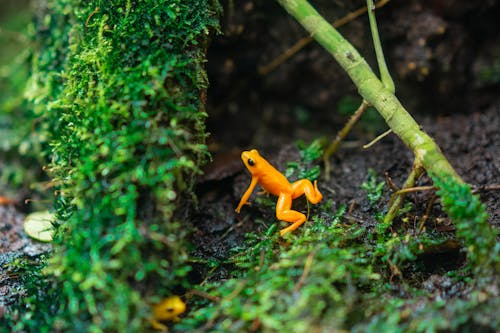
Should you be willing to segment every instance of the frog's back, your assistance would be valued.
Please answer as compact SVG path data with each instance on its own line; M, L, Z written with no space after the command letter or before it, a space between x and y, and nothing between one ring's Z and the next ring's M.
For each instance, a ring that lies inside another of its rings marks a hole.
M265 165L260 167L260 171L258 177L259 181L258 181L261 186L265 191L274 195L278 196L282 193L292 193L292 188L286 177L270 164L266 160L262 159L259 163L265 163Z

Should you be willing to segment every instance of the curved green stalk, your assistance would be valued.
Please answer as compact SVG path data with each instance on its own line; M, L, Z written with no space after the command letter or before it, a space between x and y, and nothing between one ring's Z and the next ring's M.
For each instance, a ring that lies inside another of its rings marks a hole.
M341 34L319 15L315 9L305 0L277 0L303 26L319 43L328 50L347 73L357 87L360 94L365 100L376 108L389 126L414 153L417 160L423 165L425 169L443 177L448 176L460 183L464 183L447 160L431 137L421 130L418 124L405 109L391 90L387 88L384 84L374 73L366 61L359 53Z
M367 4L368 14L374 47L379 68L380 76L382 82L384 83L385 87L393 93L395 92L395 87L394 82L389 72L384 56L378 31L378 28L375 15L375 6L372 0L367 0Z

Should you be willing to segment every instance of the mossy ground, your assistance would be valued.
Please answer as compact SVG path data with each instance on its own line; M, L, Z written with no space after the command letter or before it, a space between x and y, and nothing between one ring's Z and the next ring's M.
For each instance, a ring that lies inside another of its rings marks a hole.
M199 331L211 330L224 332L235 331L292 332L345 330L359 332L416 332L492 330L499 326L496 308L498 296L497 282L498 263L486 262L483 271L475 260L475 254L465 255L473 230L460 235L439 204L435 202L425 223L421 221L434 194L428 191L409 196L406 205L388 233L383 235L377 233L377 227L392 192L385 183L384 170L398 184L403 181L411 162L403 145L394 138L389 138L371 148L371 153L349 149L340 151L341 157L336 162L332 180L327 181L320 175L320 188L325 194L326 202L310 208L310 220L293 234L281 239L275 232L285 225L276 221L274 215L274 198L255 194L251 206L245 207L239 217L230 213L249 180L247 172L204 184L200 190L201 210L194 241L199 245L194 253L198 261L206 263L201 285L187 295L193 310L178 326L181 330L194 327ZM285 147L272 159L281 170L285 170L287 157L296 162L301 160L297 147ZM461 131L450 117L444 125L449 134ZM489 212L494 213L495 193L485 192L483 199L490 198ZM493 245L487 258L498 260L498 245ZM464 152L451 148L451 159L464 158ZM294 207L305 212L308 206L300 199ZM227 182L236 188L232 194L225 192ZM482 121L470 124L476 130L482 129ZM428 185L431 179L424 177L418 185ZM458 220L457 225L473 225L478 224ZM495 137L493 123L486 132ZM483 207L475 209L479 218L484 212ZM481 170L486 174L493 170L491 165ZM494 117L492 109L485 117ZM475 238L495 236L489 233ZM211 208L217 201L219 209ZM245 242L242 237L250 231Z

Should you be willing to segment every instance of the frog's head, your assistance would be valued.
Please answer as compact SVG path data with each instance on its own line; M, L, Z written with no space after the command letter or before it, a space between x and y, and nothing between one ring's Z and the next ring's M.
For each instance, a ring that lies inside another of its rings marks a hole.
M165 298L160 302L153 307L153 315L155 319L160 321L171 320L175 320L178 315L182 314L186 310L186 306L179 296L174 295L169 297Z
M243 162L252 175L256 173L259 169L259 165L263 159L262 158L259 153L256 149L252 149L252 150L242 152L241 157Z

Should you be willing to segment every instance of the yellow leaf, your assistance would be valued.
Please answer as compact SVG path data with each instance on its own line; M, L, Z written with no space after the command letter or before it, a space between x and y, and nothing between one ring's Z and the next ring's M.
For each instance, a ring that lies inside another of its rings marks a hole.
M52 223L54 219L54 214L47 211L42 212L37 212L27 215L24 222L24 229L27 235L37 240L44 242L48 242L52 241L54 232L54 227Z

